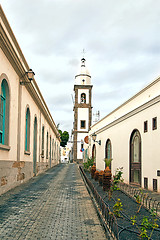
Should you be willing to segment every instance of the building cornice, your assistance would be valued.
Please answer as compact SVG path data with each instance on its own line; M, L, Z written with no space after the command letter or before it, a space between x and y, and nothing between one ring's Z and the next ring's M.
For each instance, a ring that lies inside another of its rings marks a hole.
M86 76L91 78L91 76L87 74L79 74L75 76L75 78L79 76Z
M81 103L75 103L74 108L92 108L91 104Z
M102 132L112 127L129 118L137 114L154 105L160 102L160 95L156 97L146 103L145 103L138 107L128 113L117 119L106 125L105 126L98 129L94 131L97 134ZM90 132L92 133L92 129Z
M77 89L90 89L94 86L92 85L74 85L74 91Z

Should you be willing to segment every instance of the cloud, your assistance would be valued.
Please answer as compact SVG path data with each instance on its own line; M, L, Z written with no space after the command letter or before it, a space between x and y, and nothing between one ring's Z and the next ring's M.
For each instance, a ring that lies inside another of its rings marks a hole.
M82 50L84 47L86 52L85 56L87 65L92 77L93 89L93 110L100 110L103 116L126 100L159 75L160 49L160 2L149 0L121 0L101 0L97 1L89 0L32 0L1 0L2 6L29 65L34 70L37 82L56 122L61 122L61 127L67 128L68 130L72 128L73 116L71 95L73 92L74 78L79 67L81 57L83 56Z

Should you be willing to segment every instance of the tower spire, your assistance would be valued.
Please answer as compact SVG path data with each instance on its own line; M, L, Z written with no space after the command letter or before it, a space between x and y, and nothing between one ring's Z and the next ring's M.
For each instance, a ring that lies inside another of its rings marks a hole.
M83 57L84 59L85 52L86 54L84 47L82 51Z
M85 53L86 53L84 47L82 52L83 56L81 60L81 67L85 67L85 61L86 61L84 57Z

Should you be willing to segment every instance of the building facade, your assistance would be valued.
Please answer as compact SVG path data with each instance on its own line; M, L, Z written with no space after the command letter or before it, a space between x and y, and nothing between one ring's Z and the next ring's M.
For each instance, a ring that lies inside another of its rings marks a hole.
M58 130L46 104L34 78L30 83L26 84L29 80L26 73L28 72L29 67L9 24L1 6L0 7L0 194L1 194L27 180L41 172L59 163L60 155L59 156L60 142L60 138Z
M135 185L144 188L160 192L160 119L160 78L158 78L127 101L91 127L89 135L90 139L90 145L89 152L90 156L96 156L96 168L103 171L105 167L104 158L113 158L111 165L112 174L114 174L116 169L123 166L123 178L126 183ZM92 135L94 132L97 136L96 141L102 140L100 145L92 140Z
M84 138L87 136L90 129L91 124L92 120L92 92L91 77L87 68L86 69L85 61L86 61L83 57L81 60L81 67L78 73L75 77L74 91L75 95L74 107L73 112L74 110L74 119L73 140L73 160L78 163L82 162L83 160L83 153L85 149L85 145Z

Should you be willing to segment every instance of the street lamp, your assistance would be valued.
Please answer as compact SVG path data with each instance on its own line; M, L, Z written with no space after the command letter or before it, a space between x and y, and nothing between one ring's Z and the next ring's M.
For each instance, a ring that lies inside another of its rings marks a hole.
M95 132L92 134L92 139L93 141L99 143L97 144L101 145L101 140L96 141L97 135Z
M24 78L26 74L29 81L28 81L22 80L24 81L21 80L20 84L23 85L30 83L31 83L32 79L33 80L35 73L31 70L33 69L29 69L29 71L24 74L23 78Z

